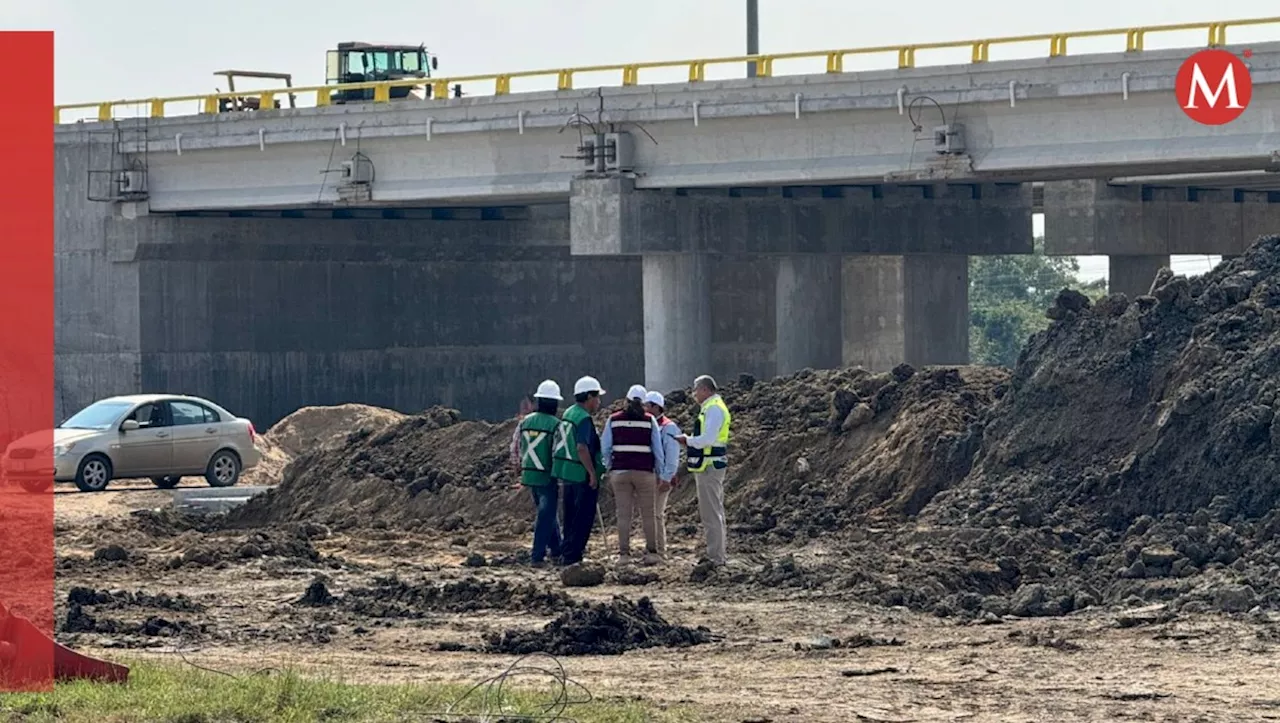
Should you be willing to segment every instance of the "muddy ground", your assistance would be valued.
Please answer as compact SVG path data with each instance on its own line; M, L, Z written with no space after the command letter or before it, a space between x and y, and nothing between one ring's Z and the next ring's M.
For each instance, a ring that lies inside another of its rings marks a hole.
M676 531L673 560L661 567L643 569L659 578L644 585L621 584L612 565L602 587L565 588L553 570L536 570L523 563L524 539L369 530L348 535L313 529L203 533L175 528L165 516L147 512L167 504L168 493L122 483L117 492L57 495L59 638L105 656L144 656L217 668L291 667L358 681L477 681L503 670L516 654L488 651L485 638L511 631L533 631L581 604L649 598L659 615L674 625L710 631L709 641L692 646L638 648L619 655L562 655L569 674L599 696L696 706L706 721L1047 721L1084 720L1238 721L1280 719L1280 619L1274 614L1178 613L1156 606L1095 608L1060 617L963 620L856 602L837 591L723 581L689 582L696 555L696 537ZM747 577L788 565L856 570L864 563L841 542L816 539L786 553L748 552L726 576ZM468 567L467 558L480 553L486 566ZM599 558L605 550L599 537L592 545Z

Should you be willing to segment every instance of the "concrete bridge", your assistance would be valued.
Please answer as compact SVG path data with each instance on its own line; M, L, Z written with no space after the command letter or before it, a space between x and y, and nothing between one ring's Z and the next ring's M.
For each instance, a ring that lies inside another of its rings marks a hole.
M1171 253L1236 254L1258 234L1280 228L1280 199L1268 173L1280 169L1280 43L1250 44L1253 99L1241 118L1219 127L1193 123L1174 102L1173 81L1189 50L1145 51L1130 30L1126 53L987 63L983 41L972 41L974 64L917 69L904 48L896 70L705 82L693 60L688 84L639 86L625 68L623 87L325 107L326 90L314 89L319 107L226 114L173 115L177 101L153 101L151 117L59 125L59 373L66 405L111 392L163 388L210 395L265 424L303 403L365 401L409 410L440 401L486 416L506 416L520 391L547 375L565 382L591 372L613 387L639 379L660 390L686 384L696 372L772 374L808 367L968 361L968 256L1030 252L1032 210L1043 207L1049 253L1112 255L1112 289L1140 294Z

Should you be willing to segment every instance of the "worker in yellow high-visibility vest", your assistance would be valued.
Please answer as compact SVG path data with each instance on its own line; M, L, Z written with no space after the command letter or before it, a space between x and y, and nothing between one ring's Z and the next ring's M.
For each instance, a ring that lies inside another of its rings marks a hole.
M695 399L700 405L700 412L694 424L692 435L679 435L676 440L686 448L686 468L694 475L697 491L700 517L706 532L707 558L713 566L722 567L727 563L725 539L725 518L723 500L723 487L727 466L727 446L730 431L731 415L719 393L715 380L706 374L695 379L693 393Z

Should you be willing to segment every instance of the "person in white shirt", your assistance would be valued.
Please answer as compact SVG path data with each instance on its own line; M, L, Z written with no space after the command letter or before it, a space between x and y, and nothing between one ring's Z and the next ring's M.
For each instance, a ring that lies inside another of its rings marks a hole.
M700 412L695 422L692 436L680 435L675 439L686 448L686 468L694 474L698 497L700 518L706 530L707 560L716 567L723 567L727 561L725 547L725 519L723 503L723 487L727 466L727 449L731 419L728 408L719 394L717 384L711 376L703 375L694 380L693 395L700 405Z
M676 485L680 459L680 447L677 438L681 433L680 426L665 416L665 399L661 393L654 391L648 391L645 397L644 409L655 418L659 427L663 454L663 464L658 473L657 493L655 501L655 518L658 553L661 557L666 555L666 539L665 516L666 506L671 492Z

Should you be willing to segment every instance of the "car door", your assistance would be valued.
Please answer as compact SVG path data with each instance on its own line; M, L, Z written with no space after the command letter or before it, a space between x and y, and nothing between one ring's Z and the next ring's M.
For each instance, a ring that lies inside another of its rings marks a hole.
M110 451L116 478L152 476L165 473L173 464L173 449L172 430L169 423L167 406L162 402L150 402L139 405L127 418L138 422L140 428L130 431L118 430L118 439Z
M214 410L195 402L187 400L172 400L168 405L173 425L174 473L189 474L204 473L210 459L222 441L220 418Z

